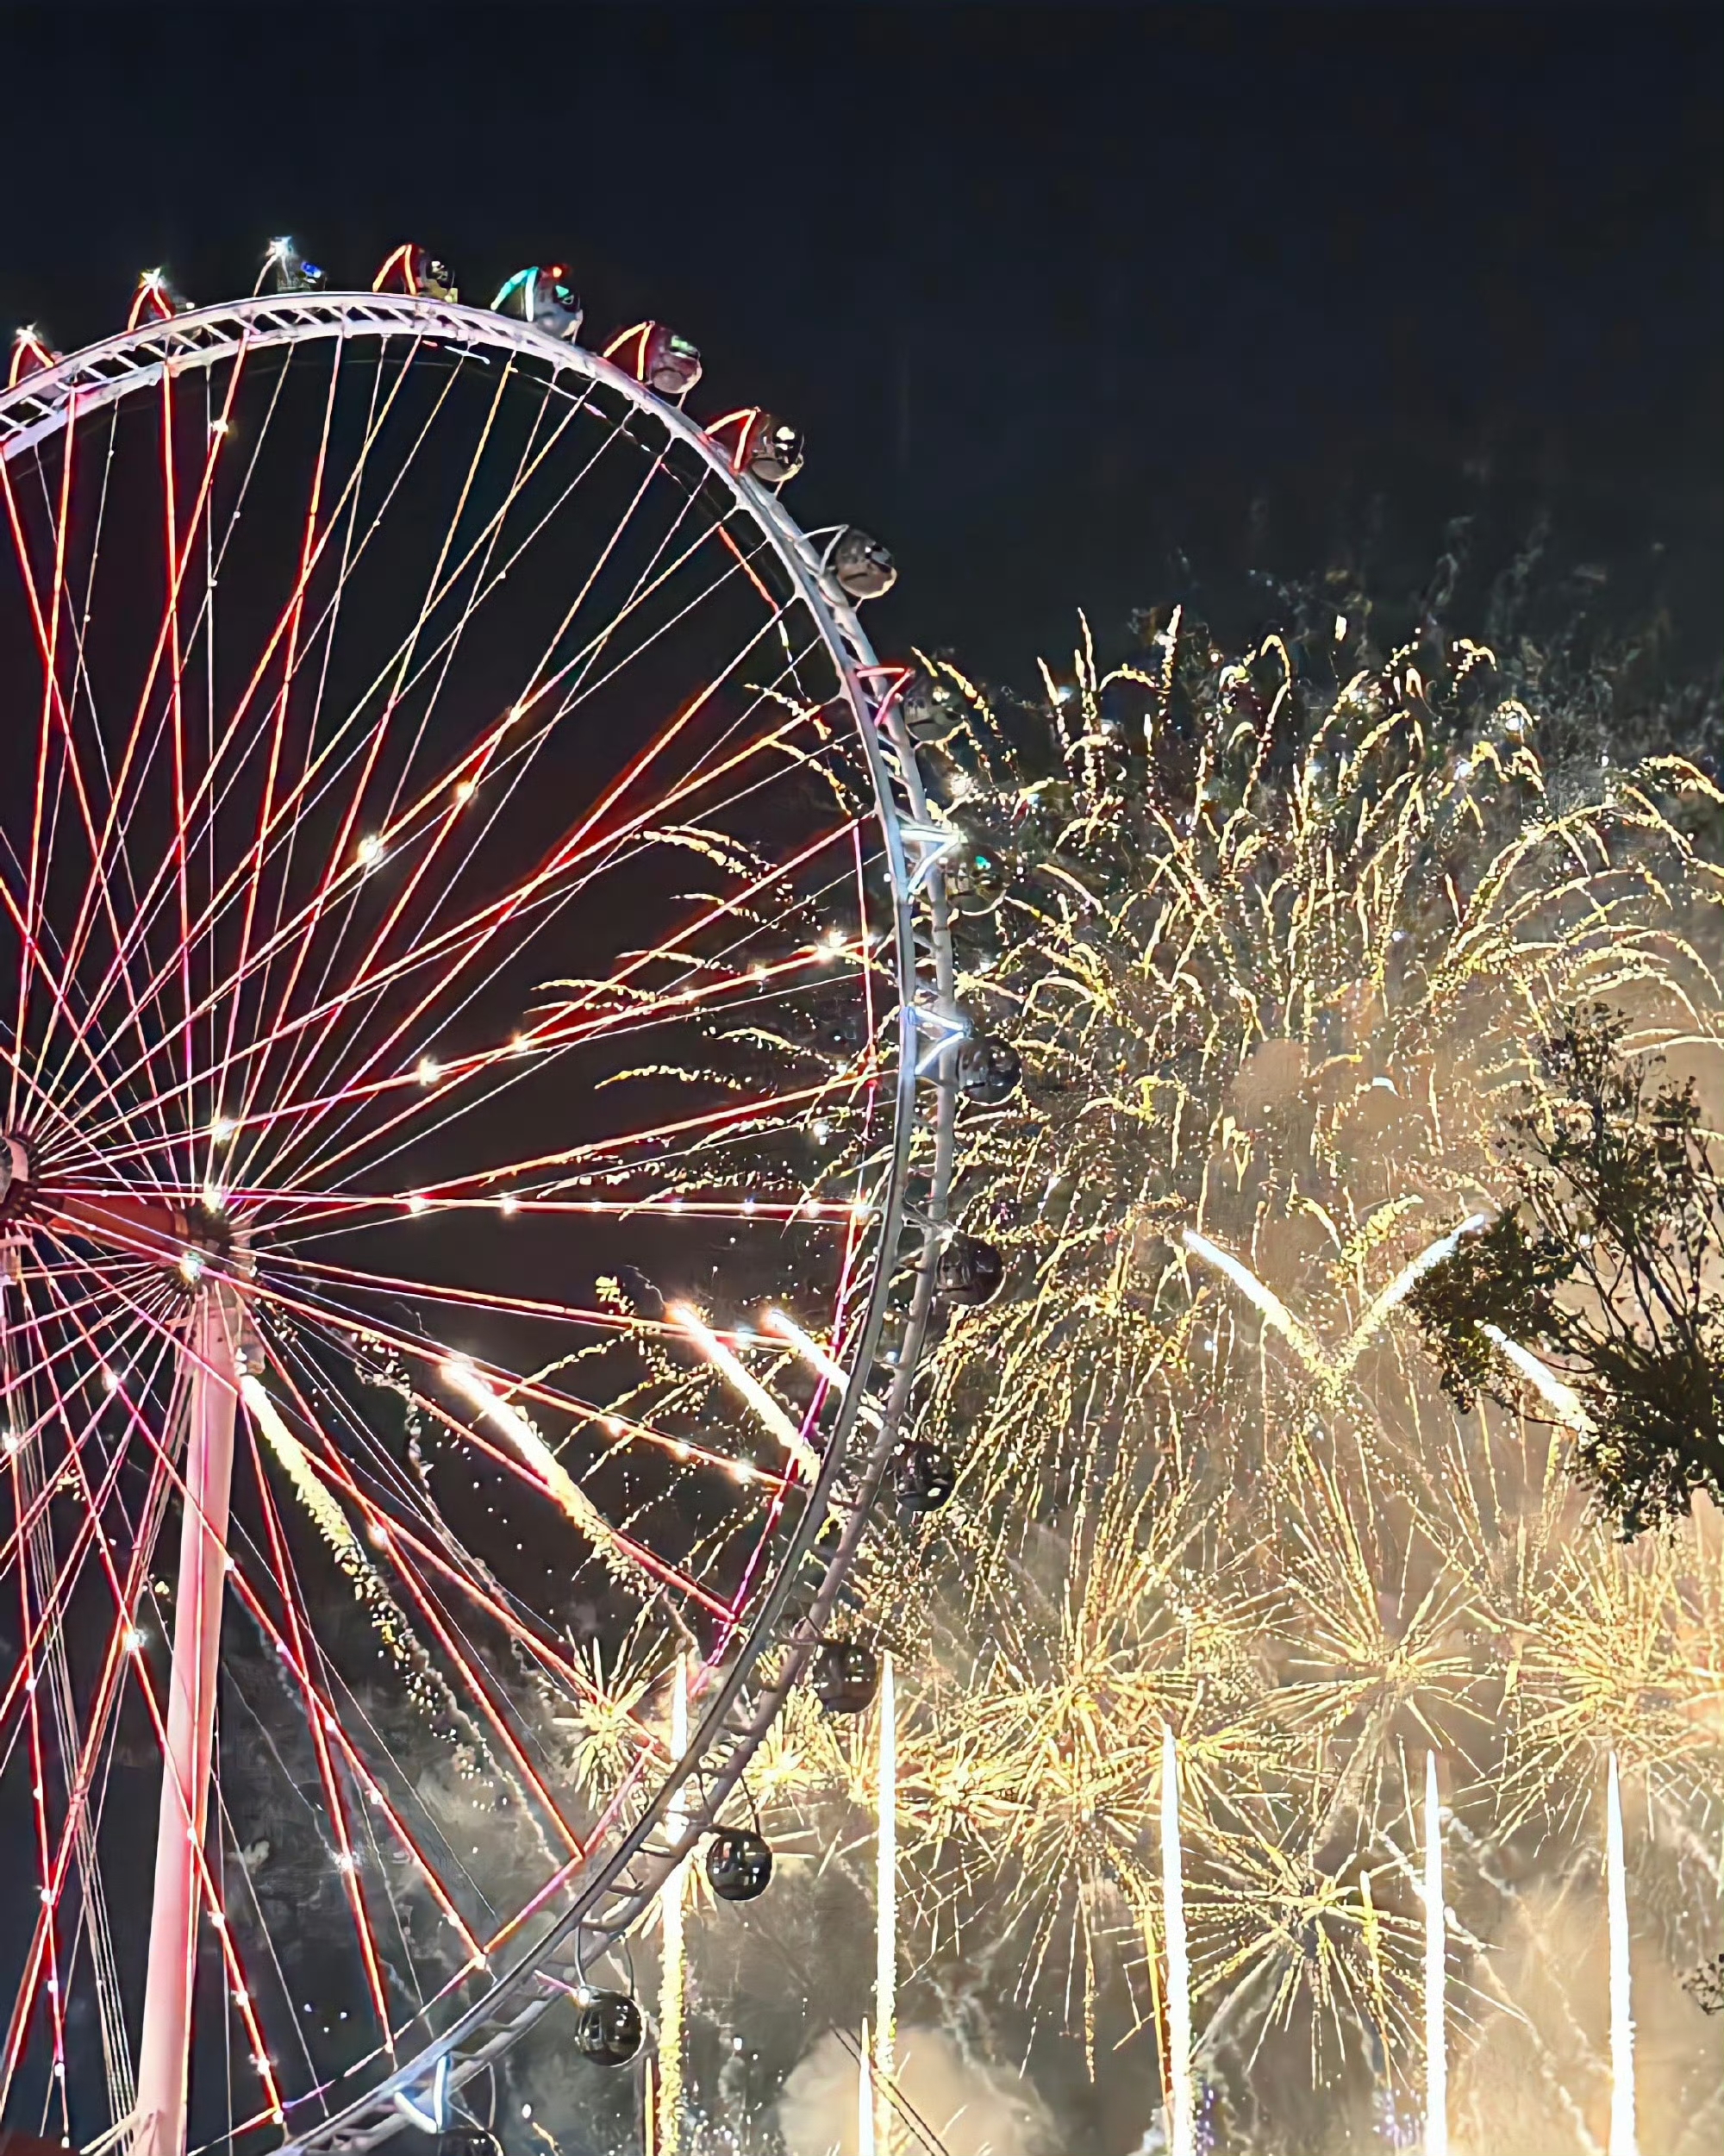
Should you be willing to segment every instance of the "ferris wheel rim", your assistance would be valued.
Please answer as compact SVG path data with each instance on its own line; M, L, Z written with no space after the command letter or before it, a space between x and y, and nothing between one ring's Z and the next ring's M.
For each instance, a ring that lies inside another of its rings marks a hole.
M846 649L864 669L879 663L851 602L830 577L800 525L784 511L777 495L737 467L732 457L686 409L602 354L526 322L477 306L419 295L328 291L284 295L253 295L144 323L83 347L0 390L0 460L7 463L64 428L73 416L84 416L166 378L208 368L235 355L358 335L379 339L442 333L466 352L508 352L613 390L699 454L740 507L768 528L776 543L793 553L815 580L818 614L828 613Z
M934 1291L934 1263L945 1220L953 1148L956 1053L962 1033L940 849L911 864L908 850L934 828L912 740L896 704L906 670L882 666L853 608L778 495L746 473L695 418L599 353L490 309L415 294L322 291L243 297L143 323L67 355L0 391L0 465L9 463L80 418L171 378L207 370L243 354L348 338L439 338L467 356L503 352L610 390L695 453L768 540L824 642L869 770L871 806L889 877L899 1034L890 1172L878 1203L878 1259L862 1321L848 1336L849 1373L815 1483L679 1760L663 1774L632 1828L607 1831L559 1891L564 1912L447 2028L422 2041L413 2056L344 2109L282 2142L283 2155L372 2148L426 2115L410 2099L434 2092L436 2103L492 2065L647 1913L665 1882L718 1821L833 1615L868 1530L879 1486L906 1413ZM786 1623L786 1605L841 1482L853 1484L846 1522L807 1613ZM914 1284L890 1382L871 1398L866 1374L876 1368L893 1282L906 1265L905 1230L913 1235ZM930 1140L927 1192L911 1214L907 1185L919 1120ZM849 1456L865 1404L878 1420L862 1460ZM680 1803L675 1843L654 1847L652 1836ZM782 1650L778 1673L750 1689L762 1655Z

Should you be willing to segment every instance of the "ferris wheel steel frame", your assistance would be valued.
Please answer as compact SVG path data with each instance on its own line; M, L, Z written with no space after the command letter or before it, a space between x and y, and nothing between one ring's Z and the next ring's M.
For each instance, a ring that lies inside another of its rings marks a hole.
M615 1831L620 1804L636 1792L641 1768L613 1797L605 1825L587 1857L540 1898L564 1902L556 1920L443 2029L428 2034L411 2058L345 2108L290 2135L280 2156L358 2156L412 2125L428 2132L454 2123L449 2100L587 1981L590 1964L620 1945L714 1826L830 1623L865 1536L890 1456L902 1433L934 1290L945 1231L956 1122L958 1048L968 1030L956 1002L949 909L941 863L950 831L932 816L899 698L908 670L882 665L817 548L770 490L734 468L730 454L676 404L610 361L528 323L457 303L418 296L326 291L254 296L146 323L59 360L0 392L0 459L9 462L71 422L161 381L259 351L353 337L434 341L463 357L511 353L619 394L700 457L770 542L816 626L841 684L867 766L891 896L894 972L900 1008L894 1134L882 1195L878 1262L815 1484L743 1640L709 1691L690 1741L627 1832ZM215 1380L230 1422L243 1354L232 1287L205 1284L198 1295L209 1306L193 1332L219 1351L207 1360L194 1348L189 1376L195 1396ZM216 1517L189 1497L181 1562L209 1581L220 1601L222 1565L203 1547ZM205 1667L211 1651L208 1593L182 1603L199 1628L183 1640L178 1617L174 1668ZM895 1360L881 1365L882 1334L895 1281L913 1278ZM805 1606L790 1603L829 1515L843 1522ZM209 1747L194 1727L165 1756L163 1820L173 1796L167 1779L181 1751L208 1772ZM189 1897L190 1935L195 1940L198 1859L194 1848L178 1869L178 1899ZM178 1809L193 1825L202 1816L202 1792L182 1783ZM913 1205L909 1193L913 1173L927 1177L926 1193ZM172 1943L176 1956L188 1936L185 1904ZM764 1655L778 1659L752 1685Z

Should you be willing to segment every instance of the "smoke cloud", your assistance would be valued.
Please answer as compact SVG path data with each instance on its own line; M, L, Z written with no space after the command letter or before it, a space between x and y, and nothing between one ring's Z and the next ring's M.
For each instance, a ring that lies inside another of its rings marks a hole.
M946 2031L911 2027L897 2035L896 2085L914 2121L906 2120L903 2142L921 2156L1054 2156L1051 2119L1034 2089L1021 2077L967 2055ZM800 2062L786 2082L778 2112L787 2156L859 2156L858 2064L834 2033L828 2032Z

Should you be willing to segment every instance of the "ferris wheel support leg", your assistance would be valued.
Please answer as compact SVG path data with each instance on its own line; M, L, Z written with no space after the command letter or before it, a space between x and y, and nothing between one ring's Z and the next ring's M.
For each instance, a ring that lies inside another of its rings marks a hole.
M212 1284L202 1289L191 1323L184 1503L172 1656L172 1671L143 2022L140 2046L133 2156L184 2156L199 1900L197 1854L204 1840L212 1755L238 1379L235 1349L240 1315L230 1296Z

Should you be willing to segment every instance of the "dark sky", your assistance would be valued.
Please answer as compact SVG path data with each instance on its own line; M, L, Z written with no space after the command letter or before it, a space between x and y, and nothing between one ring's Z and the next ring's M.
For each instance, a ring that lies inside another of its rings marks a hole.
M1547 6L1530 10L1063 8L518 9L57 9L7 12L5 141L14 206L0 271L0 322L40 316L63 345L117 327L137 268L163 259L195 298L243 288L265 238L289 230L342 282L364 282L390 243L411 234L447 256L480 300L515 266L559 255L576 265L593 335L651 310L695 337L709 359L701 409L761 400L805 425L810 460L792 501L806 522L853 517L889 540L904 566L900 593L874 616L881 642L947 645L980 670L1023 677L1038 647L1066 648L1078 604L1112 637L1131 608L1181 589L1180 547L1202 576L1317 566L1363 528L1371 497L1383 497L1395 559L1411 578L1436 553L1444 518L1484 500L1499 538L1550 508L1563 549L1675 603L1699 653L1715 647L1720 541L1723 9Z

